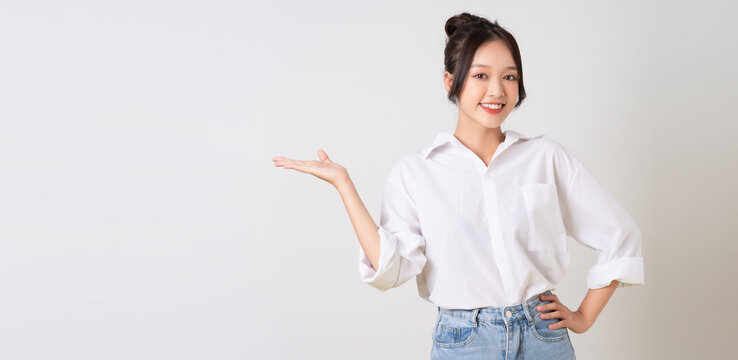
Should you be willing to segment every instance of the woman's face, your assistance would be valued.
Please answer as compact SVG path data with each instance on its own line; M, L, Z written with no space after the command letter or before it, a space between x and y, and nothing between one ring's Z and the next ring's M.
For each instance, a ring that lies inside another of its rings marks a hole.
M458 97L459 113L459 122L475 122L480 126L492 129L499 127L512 110L517 100L518 92L518 74L512 54L504 42L500 40L488 41L477 49L465 83ZM447 92L450 91L453 80L452 75L446 71L444 81ZM481 104L490 104L492 103L504 104L501 109L487 109Z

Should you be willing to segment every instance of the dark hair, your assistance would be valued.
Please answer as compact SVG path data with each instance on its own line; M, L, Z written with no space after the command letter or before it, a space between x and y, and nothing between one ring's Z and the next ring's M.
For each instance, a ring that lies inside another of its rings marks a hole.
M445 24L445 31L448 37L444 52L444 60L445 70L453 75L453 83L447 97L454 104L458 104L458 96L464 86L469 69L478 48L487 42L500 39L505 42L511 52L518 71L518 80L519 86L517 104L513 107L517 108L525 98L526 94L523 82L523 72L520 52L516 41L512 34L497 24L497 21L491 22L485 18L470 14L466 12L450 17Z

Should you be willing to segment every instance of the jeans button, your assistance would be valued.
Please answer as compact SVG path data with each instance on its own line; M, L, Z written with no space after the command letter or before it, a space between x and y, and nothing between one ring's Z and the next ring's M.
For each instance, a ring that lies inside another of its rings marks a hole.
M509 310L507 310L505 314L506 316L506 317L510 318L512 316L512 312Z

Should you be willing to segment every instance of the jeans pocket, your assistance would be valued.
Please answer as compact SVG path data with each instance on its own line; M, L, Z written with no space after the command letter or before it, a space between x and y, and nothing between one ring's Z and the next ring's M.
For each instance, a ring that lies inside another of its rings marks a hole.
M527 250L531 251L548 252L566 252L566 232L559 203L557 188L555 184L548 183L520 184L520 190L524 201L525 211L527 215L528 231Z
M451 347L462 346L470 342L475 336L477 329L474 323L470 320L448 315L442 313L439 317L433 333L433 341L435 345L442 347Z
M535 337L540 340L546 342L562 341L568 338L568 330L566 327L562 327L555 329L550 329L549 325L557 323L562 320L559 318L546 318L544 319L540 317L541 313L533 310L533 325L531 329ZM539 304L539 305L543 305L551 303L551 301L546 301ZM550 310L543 313L548 313L553 312L553 310Z

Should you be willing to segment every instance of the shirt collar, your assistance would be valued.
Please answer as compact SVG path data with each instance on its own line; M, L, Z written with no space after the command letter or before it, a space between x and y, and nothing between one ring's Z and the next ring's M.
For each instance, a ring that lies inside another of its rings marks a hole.
M432 144L423 149L422 154L424 158L427 158L433 150L447 143L464 146L453 134L447 131L439 131L436 136ZM547 134L543 134L532 136L526 136L518 132L511 130L506 130L502 132L505 134L505 139L503 143L509 143L510 145L520 140L527 140L536 139L544 136Z

